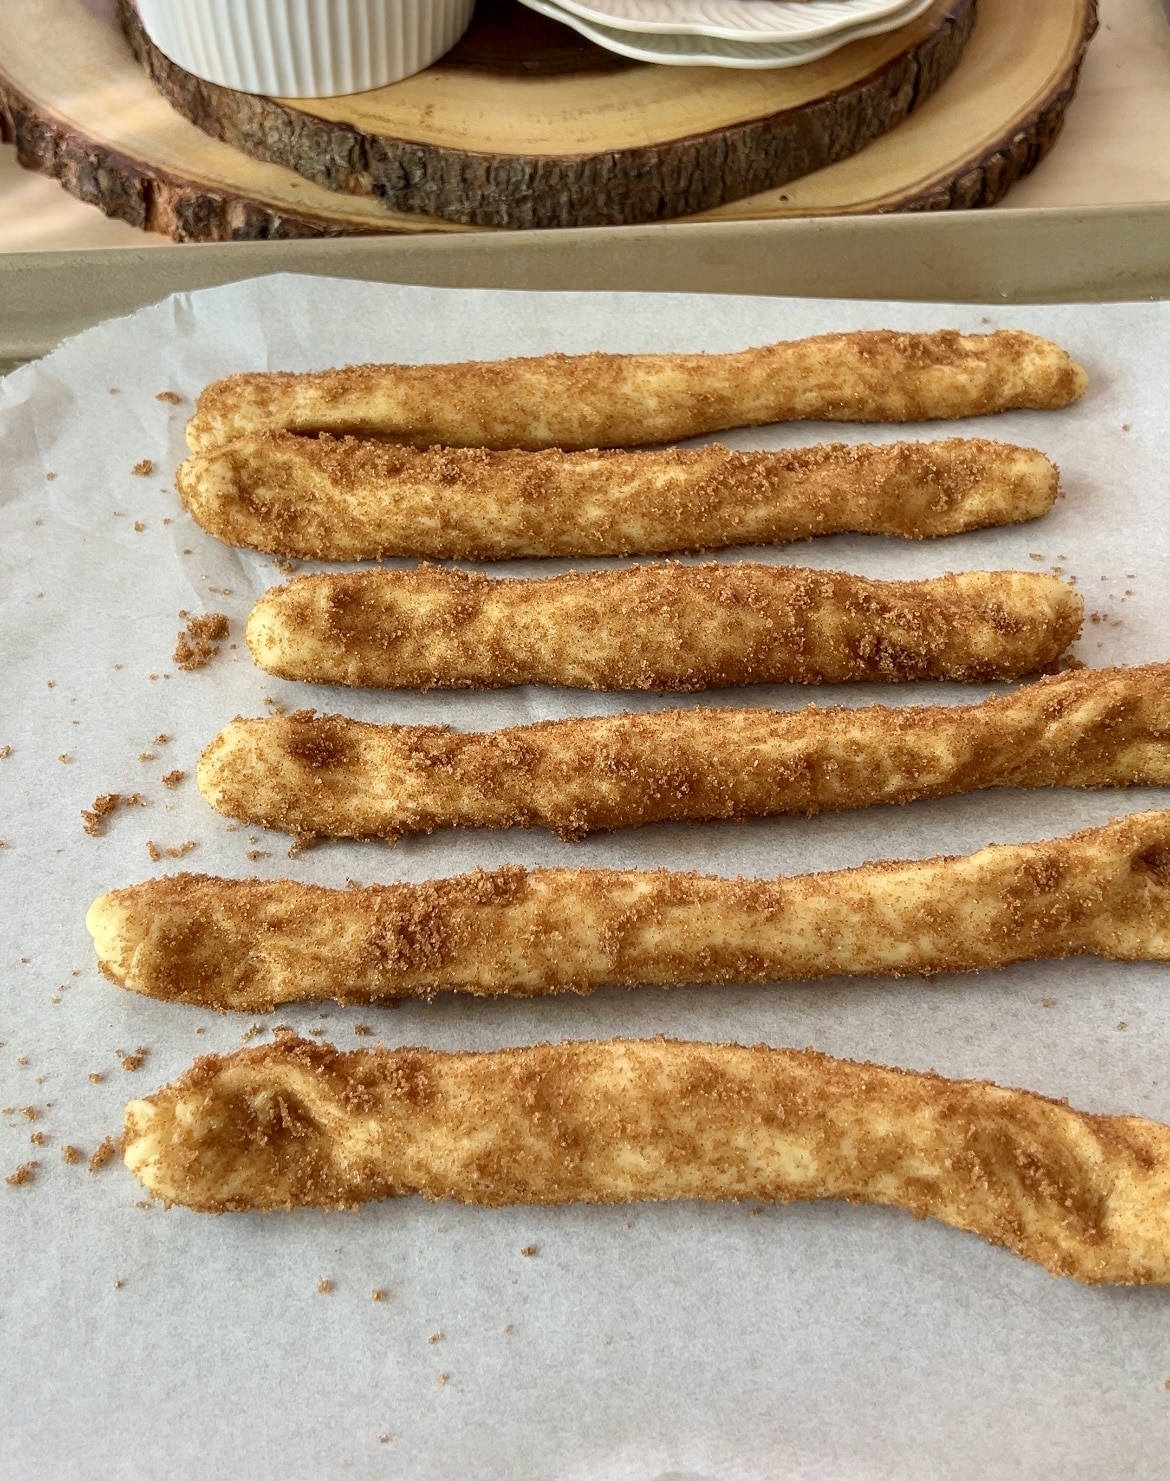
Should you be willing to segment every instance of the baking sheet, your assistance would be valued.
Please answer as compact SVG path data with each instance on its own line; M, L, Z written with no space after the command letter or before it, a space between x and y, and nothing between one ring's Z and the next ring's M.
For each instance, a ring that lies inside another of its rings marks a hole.
M1076 651L1090 664L1165 659L1168 305L1153 304L1005 308L664 295L465 292L280 277L184 295L86 333L0 383L0 744L13 750L0 764L0 1102L0 1173L37 1158L35 1180L0 1190L0 1476L237 1477L364 1475L607 1478L1163 1475L1170 1436L1170 1291L1085 1290L961 1233L884 1208L696 1206L480 1211L405 1199L349 1215L209 1218L150 1206L118 1161L95 1174L60 1161L64 1142L90 1151L119 1128L123 1102L182 1071L198 1052L236 1048L250 1023L122 994L97 975L82 918L99 891L180 867L321 881L417 879L498 863L675 866L728 874L794 872L1048 836L1167 801L1165 793L998 793L818 818L652 828L567 844L534 832L442 834L397 845L326 844L290 860L282 837L233 827L202 804L190 776L199 751L232 715L263 713L265 698L371 718L484 726L677 701L535 690L474 694L365 694L281 683L253 669L240 636L252 600L281 575L270 560L222 548L189 521L170 485L193 395L209 378L243 368L305 368L361 359L439 360L558 350L723 349L830 329L1022 326L1060 339L1091 371L1091 391L1076 409L969 421L960 430L1040 446L1061 464L1066 496L1044 522L924 545L845 536L744 556L903 577L974 567L1063 568L1098 615ZM411 1043L470 1048L616 1033L765 1041L1027 1086L1089 1109L1170 1119L1165 968L1078 960L959 979L624 992L546 1003L435 1002L390 1009L288 1008L259 1024L323 1030L341 1046ZM973 701L991 688L914 685L804 691L783 687L685 697L684 704ZM194 675L170 662L181 610L226 612L237 646ZM740 447L944 434L950 429L791 426L725 435ZM79 811L103 791L141 792L148 806L115 814L103 839L85 837ZM181 866L147 852L197 841ZM150 1050L136 1074L121 1070L116 1051ZM173 792L160 779L174 767L189 775ZM542 562L542 571L619 564ZM498 574L533 574L535 563L507 563Z

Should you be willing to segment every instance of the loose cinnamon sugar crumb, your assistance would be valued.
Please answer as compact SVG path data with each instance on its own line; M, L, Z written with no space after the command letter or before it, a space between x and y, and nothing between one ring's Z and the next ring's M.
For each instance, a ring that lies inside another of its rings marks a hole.
M173 660L180 669L191 671L203 668L215 657L219 650L217 645L229 635L229 622L227 616L221 613L210 613L199 616L188 616L180 611L180 617L186 617L186 629L178 634Z
M10 1174L6 1178L6 1183L10 1186L16 1187L26 1185L34 1181L40 1163L34 1160L20 1165Z
M37 1131L30 1135L30 1143L35 1146L42 1146L46 1144L47 1138L45 1133L41 1131Z
M282 715L286 713L286 707L278 700L270 696L263 697L263 703L270 712L275 715Z
M99 1171L115 1158L117 1151L116 1145L112 1138L107 1137L93 1153L89 1161L88 1169L91 1174Z
M154 753L147 751L139 752L138 759L139 761L145 763L156 759Z
M154 744L159 746L169 744L173 738L168 734L162 731L154 739Z
M93 1084L100 1084L104 1082L105 1076L103 1072L90 1072L88 1076L89 1081Z
M539 1246L535 1245L527 1245L521 1249L520 1253L525 1257L529 1258L534 1257L539 1254Z
M263 859L271 857L270 852L265 850L253 849L246 852L247 859L254 862Z
M21 1114L30 1122L37 1120L40 1114L34 1106L29 1105L21 1108Z
M45 481L54 481L57 477L56 473L52 471L48 471L45 475Z
M0 759L8 759L13 753L13 748L7 744L0 748Z
M331 1293L335 1288L334 1281L327 1279L320 1279L317 1286L318 1293L325 1294Z
M145 523L137 519L134 523L133 528L134 532L139 533L144 532L146 528Z
M196 841L188 840L179 845L171 847L161 847L149 839L146 846L149 857L153 862L157 862L164 858L177 859L184 857L198 846Z
M431 1345L444 1341L445 1335L441 1330L431 1335L431 1336L428 1340Z
M109 793L99 795L94 801L90 809L83 809L81 814L84 820L84 830L90 837L101 837L105 831L105 820L120 807L147 806L144 800L139 793L130 794Z
M123 1280L117 1279L112 1282L113 1290L120 1290L124 1288L125 1284Z
M64 1144L61 1149L61 1158L63 1162L70 1165L74 1165L82 1160L82 1154L79 1148L71 1144Z
M1054 1006L1056 1000L1051 997L1043 997L1041 1000L1041 1006L1045 1008L1050 1008Z
M437 1382L442 1386L446 1385L449 1381L450 1375L444 1372L437 1375Z
M148 459L143 459L133 466L132 473L136 476L143 477L150 476L154 471L154 465L152 460Z
M386 1299L386 1291L381 1288L375 1288L371 1293L371 1300L376 1303L383 1303Z
M64 752L59 754L57 758L60 763L65 764L71 764L74 759L70 753Z
M145 1046L139 1046L134 1052L126 1052L119 1049L114 1052L125 1072L135 1072L140 1069L149 1056L149 1049Z
M165 774L162 778L163 785L169 789L173 789L179 786L186 777L186 773L181 770L177 769Z
M373 1031L368 1025L362 1024L358 1024L354 1026L354 1034L357 1036L370 1036Z
M381 1433L378 1437L379 1444L385 1444L389 1443L390 1436L386 1433ZM1170 1389L1170 1381L1168 1381L1166 1386Z
M241 1035L241 1041L246 1043L252 1041L264 1032L263 1026L257 1023L253 1023L249 1028L243 1031Z
M155 400L172 405L177 405L181 404L183 398L177 393L171 390L165 390L156 394Z

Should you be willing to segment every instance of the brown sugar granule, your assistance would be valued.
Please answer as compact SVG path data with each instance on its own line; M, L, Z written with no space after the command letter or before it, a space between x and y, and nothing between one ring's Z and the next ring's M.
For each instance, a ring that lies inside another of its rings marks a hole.
M1126 1030L1128 1026L1126 1021L1122 1020L1117 1023L1116 1028L1118 1031L1122 1031Z
M437 1375L437 1381L441 1386L448 1384L450 1377L448 1373L444 1372Z
M90 1083L95 1084L100 1084L104 1082L105 1076L103 1072L90 1072L88 1076Z
M376 1288L371 1291L371 1300L376 1303L383 1303L386 1299L386 1291L381 1288Z
M528 1258L535 1257L539 1252L539 1246L533 1244L523 1247L520 1252L524 1257Z
M431 1345L444 1341L445 1335L442 1331L438 1331L430 1336L428 1340Z
M13 748L7 744L0 748L0 759L8 759L13 753Z
M134 1052L126 1052L119 1049L114 1052L125 1072L135 1072L140 1069L148 1057L150 1050L145 1046L139 1046Z
M82 1160L82 1154L79 1148L71 1144L64 1144L61 1149L61 1159L65 1164L74 1165Z
M40 1163L34 1160L20 1165L6 1177L6 1184L14 1187L26 1185L34 1181Z
M98 795L89 809L83 809L81 813L84 820L84 830L90 837L101 837L105 830L105 820L120 807L147 806L144 800L139 793L130 794L109 793Z
M362 1024L358 1024L354 1026L354 1034L357 1036L370 1036L373 1031L368 1025Z
M45 481L54 481L57 477L56 472L48 471L45 475Z
M178 768L162 776L162 784L169 789L173 789L179 786L186 777L186 773Z
M58 755L57 760L63 764L71 764L74 759L71 754L67 752L63 752Z
M162 847L149 840L146 846L149 857L153 862L157 862L164 858L175 859L181 858L188 854L198 846L196 841L188 840L179 845L171 847Z
M147 751L139 752L138 759L139 761L144 763L156 759L154 753Z
M264 1032L264 1027L257 1023L253 1023L249 1028L243 1031L241 1035L241 1041L246 1043L252 1041Z
M21 1108L21 1114L30 1122L37 1120L40 1114L36 1107L30 1105Z
M379 1444L385 1444L389 1443L390 1436L386 1433L381 1433L378 1437ZM1170 1381L1168 1381L1166 1386L1170 1389Z
M1056 1001L1053 997L1043 997L1041 1000L1041 1006L1045 1008L1050 1008L1054 1006Z
M246 852L246 858L252 862L271 857L270 851L251 849Z
M186 617L186 629L178 634L173 660L180 669L191 671L204 668L219 651L217 644L228 636L229 624L227 616L221 613L210 613L200 616ZM186 616L185 612L180 612L180 617Z
M145 523L137 519L134 523L133 528L134 532L139 533L144 532L146 528Z
M173 738L169 734L162 732L156 736L153 743L158 746L169 744Z
M114 1290L119 1290L123 1289L125 1285L125 1281L119 1279L115 1279L112 1284Z
M142 477L150 476L154 471L154 464L152 460L148 459L143 459L134 465L132 472L135 476Z
M155 398L157 401L166 403L172 405L177 405L181 404L183 398L177 393L171 390L165 390L158 393Z
M89 1161L88 1169L91 1174L99 1171L115 1158L118 1150L114 1141L111 1137L106 1137L99 1147L93 1153Z
M325 1294L331 1293L335 1288L334 1281L327 1279L320 1279L317 1286L318 1293Z
M37 1131L30 1135L30 1143L35 1146L42 1146L46 1144L47 1138L45 1133L41 1131Z

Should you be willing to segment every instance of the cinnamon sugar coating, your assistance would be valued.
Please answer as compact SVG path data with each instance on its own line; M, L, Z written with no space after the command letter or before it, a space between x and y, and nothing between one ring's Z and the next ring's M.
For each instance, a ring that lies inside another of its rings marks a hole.
M1057 1273L1091 1283L1170 1284L1170 1128L1134 1117L1091 1115L1025 1091L829 1058L817 1052L654 1040L575 1041L482 1053L374 1049L349 1052L292 1038L264 1047L201 1059L175 1083L127 1107L123 1151L127 1164L155 1197L204 1211L349 1207L369 1200L413 1194L488 1206L693 1199L790 1201L828 1198L895 1206L977 1234Z
M185 505L203 528L229 544L289 557L336 560L407 556L441 559L498 560L524 557L650 554L791 541L851 530L921 539L1036 518L1050 510L1059 490L1057 468L1040 452L979 439L868 446L830 445L770 452L735 452L719 446L639 452L535 452L413 447L274 431L248 435L225 447L191 457L178 469L177 484Z
M382 725L305 712L231 722L204 752L197 769L198 788L213 808L230 817L304 836L395 837L453 826L544 827L565 838L664 821L701 821L849 809L1000 788L1170 786L1170 663L1128 668L1069 671L974 705L843 708L673 710L556 720L486 732L457 733L445 727Z
M486 688L542 684L601 690L685 691L773 682L900 681L929 678L983 681L1015 678L1051 667L1080 633L1084 603L1072 586L1052 576L1025 571L966 572L920 581L879 581L847 573L748 563L690 565L662 562L627 569L527 579L502 579L437 567L303 576L271 590L256 604L248 621L245 639L258 666L282 678L380 688Z
M1086 373L1052 342L1015 330L966 336L950 329L924 334L880 330L830 334L722 354L584 354L423 365L360 365L310 373L256 372L232 375L204 388L186 431L191 451L206 451L253 432L270 430L374 436L420 446L582 449L649 445L737 427L804 419L851 422L908 422L982 415L1017 408L1056 409L1077 400L1087 385Z
M965 857L875 863L842 871L774 879L726 879L687 873L509 867L420 883L330 889L291 881L235 880L189 874L152 880L99 897L86 916L103 973L121 985L149 996L253 1014L302 999L358 1002L449 993L532 997L612 986L671 985L972 971L1037 959L1092 954L1108 959L1170 961L1170 811L1137 814L1104 827L1045 842L989 847Z

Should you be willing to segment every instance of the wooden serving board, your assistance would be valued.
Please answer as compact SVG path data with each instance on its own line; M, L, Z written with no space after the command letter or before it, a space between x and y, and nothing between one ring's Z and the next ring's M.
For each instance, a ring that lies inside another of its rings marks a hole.
M293 103L198 85L135 40L155 79L204 126L196 128L163 100L125 43L116 0L6 0L0 11L0 134L16 143L20 160L119 218L184 241L468 229L460 217L482 224L538 225L647 220L678 209L708 219L765 219L779 216L991 204L1044 155L1059 130L1097 16L1094 0L940 0L918 23L888 37L870 38L806 68L762 73L655 67L618 58L507 0L485 0L475 30L441 65L393 87L350 98ZM312 178L214 139L202 129L218 130L321 177ZM526 51L513 28L543 41ZM127 5L124 18L135 36L136 18ZM761 169L779 184L759 186Z

